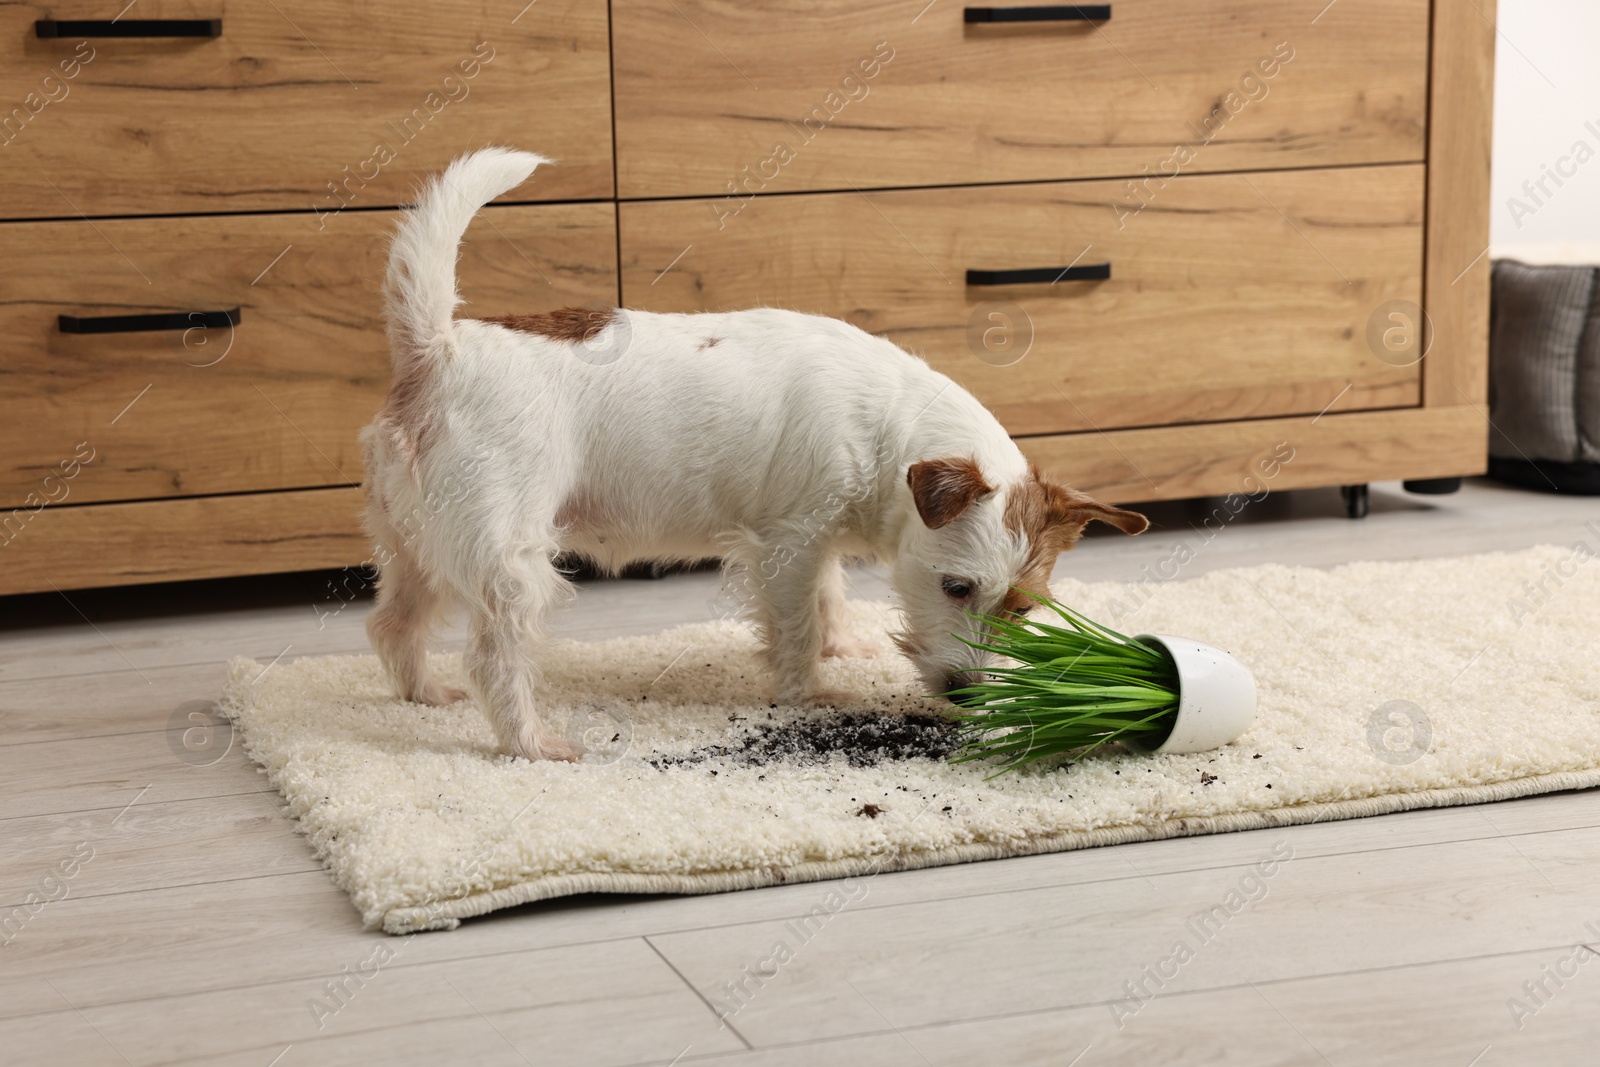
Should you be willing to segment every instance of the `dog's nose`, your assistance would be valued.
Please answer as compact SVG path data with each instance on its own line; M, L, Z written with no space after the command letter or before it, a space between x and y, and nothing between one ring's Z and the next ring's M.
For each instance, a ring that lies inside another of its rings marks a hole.
M978 702L972 695L958 693L958 691L982 681L984 676L979 672L969 671L952 673L946 677L943 689L943 694L954 703L965 705Z

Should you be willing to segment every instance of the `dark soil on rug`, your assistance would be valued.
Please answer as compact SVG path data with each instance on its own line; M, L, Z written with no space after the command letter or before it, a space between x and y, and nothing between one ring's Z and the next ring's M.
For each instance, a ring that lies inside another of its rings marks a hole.
M842 754L854 768L917 759L943 761L956 751L955 723L942 717L836 712L794 721L756 721L731 743L703 747L680 757L660 757L649 761L658 768L691 765L712 761L724 762L739 766L760 766L780 762L817 765Z

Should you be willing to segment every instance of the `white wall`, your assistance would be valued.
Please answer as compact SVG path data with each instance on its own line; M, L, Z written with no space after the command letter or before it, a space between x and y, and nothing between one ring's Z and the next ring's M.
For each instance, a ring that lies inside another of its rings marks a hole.
M1530 258L1573 258L1600 264L1600 0L1498 0L1491 240L1496 255L1523 251Z

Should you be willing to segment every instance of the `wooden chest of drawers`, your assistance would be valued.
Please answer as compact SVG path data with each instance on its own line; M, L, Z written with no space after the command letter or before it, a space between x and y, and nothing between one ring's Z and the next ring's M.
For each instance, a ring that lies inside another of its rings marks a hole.
M1120 0L1106 10L822 0L786 5L698 0L550 0L507 6L459 0L392 8L214 0L143 0L135 13L76 0L0 10L0 369L0 593L358 564L368 554L358 529L358 431L381 401L388 369L378 299L388 228L419 176L484 143L514 144L561 160L475 222L462 257L462 287L477 315L581 305L687 310L775 305L835 315L916 351L986 401L1031 455L1071 484L1118 502L1238 492L1255 461L1288 440L1296 451L1274 488L1474 474L1484 469L1491 6L1464 0Z

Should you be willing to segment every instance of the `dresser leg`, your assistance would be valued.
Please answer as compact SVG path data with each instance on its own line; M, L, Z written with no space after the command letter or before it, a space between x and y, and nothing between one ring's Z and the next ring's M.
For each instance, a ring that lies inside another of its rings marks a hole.
M1403 482L1403 487L1407 492L1424 495L1445 495L1458 492L1462 485L1463 479L1459 477L1407 480Z
M1361 519L1367 517L1369 510L1369 486L1365 483L1353 485L1341 486L1340 492L1345 504L1348 516L1353 519Z

